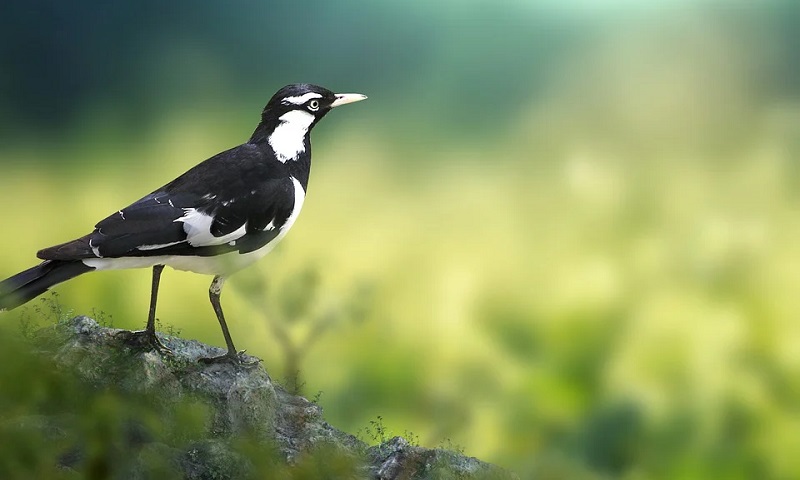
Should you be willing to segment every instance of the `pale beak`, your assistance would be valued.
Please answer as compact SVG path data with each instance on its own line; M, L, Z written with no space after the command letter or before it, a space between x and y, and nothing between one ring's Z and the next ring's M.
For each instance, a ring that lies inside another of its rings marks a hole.
M367 96L361 94L351 93L346 93L342 94L336 94L336 100L331 104L331 108L336 107L343 105L360 101L367 99Z

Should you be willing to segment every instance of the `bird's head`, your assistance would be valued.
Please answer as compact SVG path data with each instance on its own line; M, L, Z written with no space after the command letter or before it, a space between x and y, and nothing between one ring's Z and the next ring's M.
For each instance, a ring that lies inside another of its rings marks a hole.
M273 143L287 136L304 138L314 125L333 108L366 99L366 95L351 93L337 94L325 88L310 84L291 84L282 88L275 93L265 107L262 113L262 120L251 141L262 135L265 140L269 140L273 147L278 147ZM293 138L285 138L295 144L298 139ZM276 131L281 138L275 138ZM276 153L281 154L276 148Z
M323 87L309 84L292 84L284 87L274 94L264 109L264 114L278 119L286 113L299 112L313 116L317 121L333 108L338 106L363 100L368 97L360 94L337 94Z

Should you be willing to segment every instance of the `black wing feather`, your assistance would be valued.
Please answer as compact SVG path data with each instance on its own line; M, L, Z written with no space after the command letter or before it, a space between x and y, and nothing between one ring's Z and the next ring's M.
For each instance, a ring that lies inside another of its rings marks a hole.
M294 185L284 164L268 158L254 145L245 144L215 156L194 167L168 184L97 223L94 232L82 238L40 251L39 257L45 259L61 259L96 258L95 252L106 258L130 256L179 255L216 255L231 251L244 253L258 249L275 238L294 208ZM186 213L187 209L194 209L214 218L210 231L213 236L218 237L232 233L247 223L246 234L231 244L196 246L189 245L183 222L179 221ZM265 230L271 221L274 228Z
M157 245L167 244L186 240L186 234L183 228L183 224L175 221L186 213L180 205L193 203L194 199L190 196L167 195L163 192L155 192L99 222L90 237L93 247L97 248L102 257L116 257L124 255L140 246Z

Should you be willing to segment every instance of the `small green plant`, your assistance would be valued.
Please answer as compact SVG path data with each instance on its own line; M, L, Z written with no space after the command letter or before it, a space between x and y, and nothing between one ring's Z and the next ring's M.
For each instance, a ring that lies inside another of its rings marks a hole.
M437 444L436 449L442 449L454 452L463 455L466 453L464 447L454 442L449 438L445 438Z
M413 446L417 447L421 445L419 435L416 434L411 431L407 430L405 430L403 434L403 438L405 438L410 445Z
M373 436L373 440L379 443L384 443L389 439L386 428L383 424L383 420L382 416L377 416L376 420L370 420L370 427L372 428Z
M382 415L378 415L375 420L370 420L368 426L362 429L357 432L357 437L363 441L366 441L361 437L362 433L375 444L380 445L388 441L395 436L384 424ZM402 436L408 443L410 445L416 447L421 446L420 437L411 431L405 430Z
M383 416L378 415L375 420L370 420L368 426L357 431L356 437L366 443L371 443L380 445L388 441L390 437L386 428L383 423Z
M176 337L181 335L182 329L174 326L173 324L164 325L160 318L156 317L155 321L156 325L156 330L162 332L168 336Z
M49 295L39 298L39 303L33 305L34 313L40 318L45 319L49 319L52 323L59 324L66 322L74 317L74 311L71 309L65 309L59 300L59 294L55 291L50 291Z
M33 338L37 330L44 324L51 324L55 325L62 324L70 320L74 315L73 309L65 309L59 301L57 292L51 291L49 295L41 297L34 303L22 307L19 319L19 327L24 338Z
M35 322L31 316L30 311L27 307L23 307L19 317L19 325L20 331L23 337L27 339L32 339L36 330L37 330L38 326Z
M98 310L93 307L91 310L91 317L101 326L108 328L113 328L113 315L102 310Z

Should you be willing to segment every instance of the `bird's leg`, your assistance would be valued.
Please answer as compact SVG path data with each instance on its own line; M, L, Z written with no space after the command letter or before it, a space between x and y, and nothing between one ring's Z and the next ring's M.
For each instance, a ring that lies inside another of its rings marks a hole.
M155 325L158 291L160 283L160 277L163 271L164 265L154 265L153 270L150 304L148 318L145 331L149 334L155 336Z
M209 296L212 306L220 324L225 340L228 351L223 355L215 357L198 359L204 363L230 362L239 365L250 366L257 365L257 361L250 362L243 359L241 355L245 352L237 352L228 329L221 306L220 301L221 292L225 281L225 277L218 275L214 277L209 289Z
M147 324L145 330L132 332L126 332L127 335L126 342L154 350L167 355L174 353L158 339L155 329L156 309L160 277L165 265L154 265L153 270L150 305Z
M162 353L172 354L172 351L159 340L156 334L155 325L157 300L161 274L164 268L164 265L155 265L153 268L152 284L151 289L151 298L147 324L144 332L151 346L158 351Z

